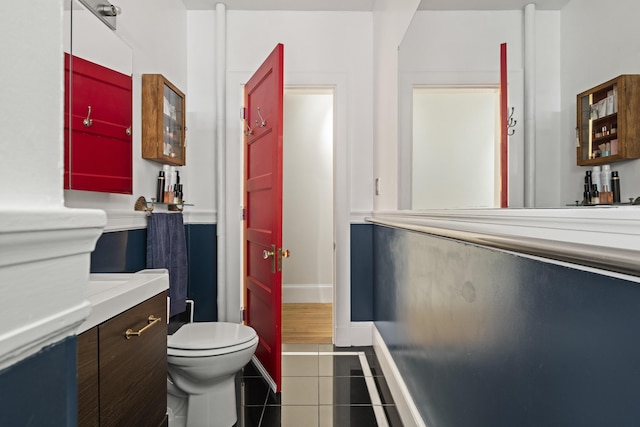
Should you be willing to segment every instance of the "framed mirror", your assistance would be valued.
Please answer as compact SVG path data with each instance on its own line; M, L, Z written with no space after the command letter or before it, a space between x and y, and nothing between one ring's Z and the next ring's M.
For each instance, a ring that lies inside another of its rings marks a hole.
M433 1L422 0L399 46L398 55L398 74L399 208L405 210L491 208L501 207L501 178L508 182L508 206L522 206L522 130L509 137L508 176L502 177L500 148L501 122L500 94L501 44L521 42L520 11L506 11L482 15L483 19L478 19L479 12L445 7L436 8ZM520 52L514 48L514 65L507 69L509 107L515 107L514 119L522 124L523 80L522 70L517 68Z
M66 0L64 17L65 91L65 168L64 189L132 194L132 135L134 131L132 120L132 83L133 61L132 49L113 31L77 0Z

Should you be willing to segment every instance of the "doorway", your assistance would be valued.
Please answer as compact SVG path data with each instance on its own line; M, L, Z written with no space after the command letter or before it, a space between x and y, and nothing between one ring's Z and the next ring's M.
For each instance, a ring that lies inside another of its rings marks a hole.
M413 107L411 200L413 209L486 208L500 207L501 182L500 155L500 91L498 86L460 86L456 87L417 87L413 89Z
M333 343L334 251L334 141L335 137L334 118L334 89L330 87L315 87L287 86L284 92L283 197L283 247L289 249L292 257L285 261L282 276L282 342L291 344L306 343Z

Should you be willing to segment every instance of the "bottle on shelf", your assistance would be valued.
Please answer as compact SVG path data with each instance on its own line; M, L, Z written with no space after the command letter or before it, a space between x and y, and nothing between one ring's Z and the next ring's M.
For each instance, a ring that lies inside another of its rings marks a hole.
M620 203L620 181L619 176L617 171L612 171L611 174L611 181L613 197L613 203Z
M160 170L159 173L157 180L156 196L155 200L158 202L162 202L164 198L165 178L165 174L163 170Z

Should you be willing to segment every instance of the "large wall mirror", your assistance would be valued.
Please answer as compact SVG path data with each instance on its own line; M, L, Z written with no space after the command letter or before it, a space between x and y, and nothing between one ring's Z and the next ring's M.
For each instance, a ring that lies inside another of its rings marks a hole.
M483 19L477 18L478 11L452 10L435 10L433 1L422 0L400 45L398 54L399 208L413 210L438 209L499 208L500 204L500 182L501 178L500 157L500 43L508 41L519 42L521 29L515 20L520 18L517 11L483 15ZM509 137L509 206L522 206L521 176L522 172L522 131ZM508 69L509 107L515 107L514 119L521 123L523 86L521 69ZM520 53L514 48L516 58Z
M65 81L65 189L132 194L132 135L134 131L132 121L132 86L133 58L132 50L113 30L109 28L81 3L76 0L65 0L64 27Z

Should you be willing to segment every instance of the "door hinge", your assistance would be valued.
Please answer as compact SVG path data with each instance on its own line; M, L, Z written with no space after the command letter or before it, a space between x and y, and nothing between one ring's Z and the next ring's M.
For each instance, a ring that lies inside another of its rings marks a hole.
M241 220L246 220L246 208L242 208L241 211Z
M246 109L245 107L241 107L241 119L244 120L245 120L247 116L246 113Z
M246 320L246 312L245 308L241 308L241 318L242 322L246 322L247 318Z

